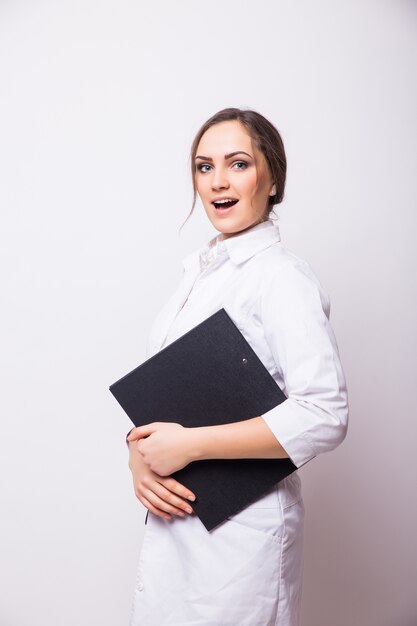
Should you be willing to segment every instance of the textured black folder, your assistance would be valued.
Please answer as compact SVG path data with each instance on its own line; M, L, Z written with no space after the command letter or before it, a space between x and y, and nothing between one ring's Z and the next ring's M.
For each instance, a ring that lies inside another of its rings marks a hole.
M275 381L226 311L222 308L164 348L119 380L110 386L110 391L136 426L156 421L176 422L188 427L217 425L249 419L263 414L284 401L286 397ZM193 509L208 531L262 496L281 480L297 469L290 459L213 459L193 462L171 475L196 494L196 501L192 503Z

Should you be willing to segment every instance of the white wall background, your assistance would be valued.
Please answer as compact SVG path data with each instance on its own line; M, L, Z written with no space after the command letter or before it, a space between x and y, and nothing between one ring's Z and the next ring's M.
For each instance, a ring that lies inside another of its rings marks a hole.
M287 197L279 209L282 239L291 250L309 261L332 298L331 316L348 382L351 412L350 434L339 450L319 458L302 470L307 515L303 626L417 626L417 548L415 360L416 288L415 282L417 99L417 6L410 0L354 0L202 2L157 0L149 3L127 0L1 0L0 7L0 125L1 281L0 626L126 626L146 511L133 495L124 437L131 424L108 392L108 385L143 360L146 336L153 317L174 289L181 275L180 258L215 234L200 205L179 236L178 230L192 206L188 153L195 132L208 116L227 105L254 108L269 118L282 133L288 156Z

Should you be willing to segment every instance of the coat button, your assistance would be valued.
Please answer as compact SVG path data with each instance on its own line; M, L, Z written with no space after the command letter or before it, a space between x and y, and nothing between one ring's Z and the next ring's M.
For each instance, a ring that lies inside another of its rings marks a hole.
M144 589L144 586L142 582L139 582L138 585L138 590L141 591Z

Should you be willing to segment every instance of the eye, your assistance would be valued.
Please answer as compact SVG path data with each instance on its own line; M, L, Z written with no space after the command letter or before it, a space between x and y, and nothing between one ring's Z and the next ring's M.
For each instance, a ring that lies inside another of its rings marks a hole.
M205 173L210 170L202 169L204 168L211 168L212 166L206 163L201 163L196 165L196 170ZM238 165L243 167L236 168L241 170L246 169L248 165L247 162L243 161L236 161L233 165L233 166Z
M241 167L237 168L240 169L246 169L246 168L248 164L244 161L238 161L233 164L236 165L240 164L244 166L243 168Z
M201 172L205 173L208 170L204 170L201 168L206 167L212 167L208 164L203 163L196 165L196 169Z

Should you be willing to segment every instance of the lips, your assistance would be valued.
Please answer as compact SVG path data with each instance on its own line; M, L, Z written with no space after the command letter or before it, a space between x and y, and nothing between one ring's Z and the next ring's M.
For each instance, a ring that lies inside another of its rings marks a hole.
M213 201L213 205L214 205L216 209L227 209L235 205L238 201L239 200L229 200L231 201L221 202Z

